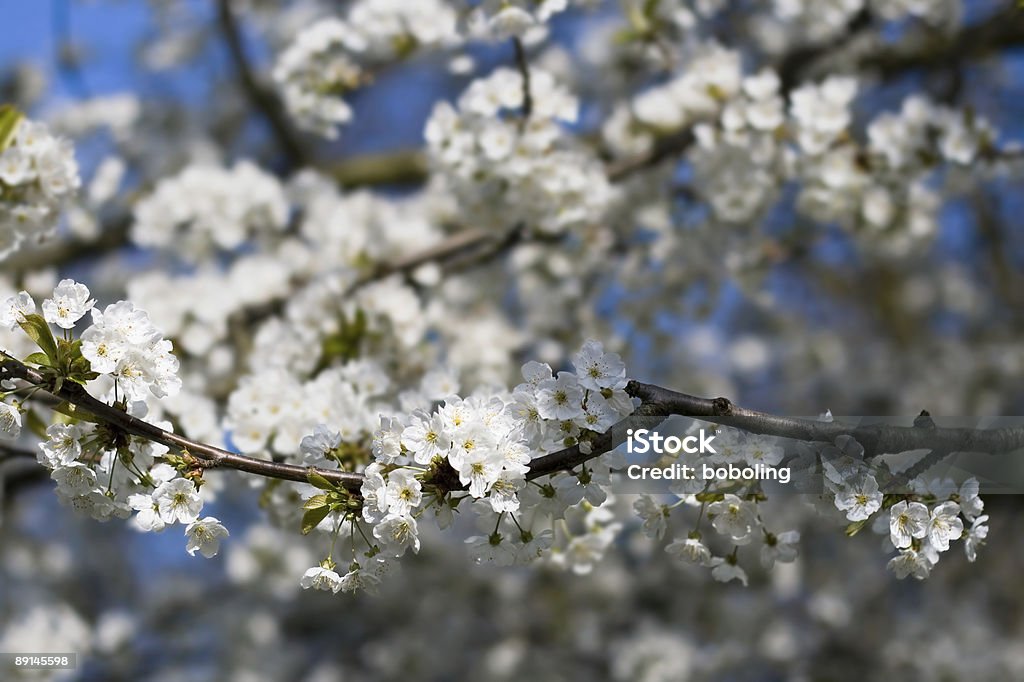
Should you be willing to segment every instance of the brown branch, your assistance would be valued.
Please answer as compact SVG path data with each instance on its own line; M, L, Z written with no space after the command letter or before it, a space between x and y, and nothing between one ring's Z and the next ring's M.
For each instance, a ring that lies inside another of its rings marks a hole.
M231 7L231 0L218 0L218 27L227 47L240 80L243 92L250 103L265 119L280 147L287 157L292 166L307 166L310 158L298 134L292 126L277 95L273 91L258 80L250 63L244 47L241 31Z
M128 414L91 396L83 387L70 381L64 382L60 389L55 390L40 373L5 353L0 358L0 377L20 379L41 388L53 396L128 434L162 444L173 449L186 452L199 460L203 468L226 468L267 477L300 482L306 482L311 473L316 473L333 482L356 490L362 483L362 475L339 471L301 466L264 460L232 452L210 445L194 441L170 432Z
M533 99L531 85L531 76L525 49L523 44L520 38L514 37L513 42L516 66L522 78L522 95L523 99L522 112L522 123L524 124L530 118L533 108Z
M741 407L724 398L702 398L631 380L626 388L627 393L641 400L636 412L617 426L623 426L631 417L648 416L688 416L726 425L751 433L781 437L811 442L834 442L839 436L849 435L864 447L866 457L924 449L946 452L957 451L1007 452L1024 447L1024 428L1009 428L986 430L962 428L928 428L881 425L855 425L778 416ZM534 460L527 478L532 479L571 469L612 449L614 428L594 438L587 453L576 445Z
M677 415L694 417L731 426L752 433L816 442L833 442L841 435L853 436L865 449L866 456L922 449L953 451L1005 452L1024 447L1024 428L979 429L906 427L883 425L855 425L778 416L741 407L724 398L702 398L631 380L626 388L628 394L640 400L640 404L632 417ZM40 373L5 353L0 363L0 377L21 379L37 386L105 423L132 435L165 445L196 457L204 468L226 468L272 478L305 483L312 472L349 489L359 489L363 479L361 474L267 461L231 452L173 434L96 399L75 383L65 382L59 390L54 390ZM613 429L592 438L586 451L578 445L538 458L532 462L527 478L534 479L573 468L608 451L613 448Z
M987 19L977 24L967 27L955 34L937 39L933 38L907 45L902 45L874 51L859 60L859 67L878 71L883 79L891 79L909 71L918 70L931 71L947 69L952 65L970 59L983 58L1004 49L1024 44L1024 10L1009 4L1006 8L995 13Z

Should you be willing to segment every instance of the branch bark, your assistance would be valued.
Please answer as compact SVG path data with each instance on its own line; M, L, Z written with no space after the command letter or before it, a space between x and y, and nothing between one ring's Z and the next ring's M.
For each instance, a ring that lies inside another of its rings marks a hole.
M17 378L39 387L54 397L77 407L107 424L117 428L128 434L162 444L175 450L186 452L200 460L204 468L226 468L267 477L300 482L308 481L309 474L316 473L331 481L349 488L358 488L363 480L361 475L346 472L294 465L264 460L236 453L185 438L130 415L93 397L81 386L72 382L65 382L59 390L54 390L40 373L5 353L0 362L0 378L8 379Z
M881 425L855 425L779 416L742 407L725 398L703 398L636 381L629 381L625 392L641 401L633 416L688 416L728 425L751 433L776 436L814 442L832 442L841 435L853 436L865 449L866 457L922 449L949 451L978 451L1001 453L1024 448L1024 427L983 430L959 428L930 428ZM312 472L353 491L361 486L363 474L273 462L235 453L174 434L132 416L91 396L79 385L67 381L59 390L54 390L36 370L5 354L0 362L0 378L17 378L39 387L52 395L129 434L186 452L200 460L204 468L225 468L277 479L306 482ZM614 428L589 440L587 449L577 445L533 460L527 477L531 480L573 468L612 450Z

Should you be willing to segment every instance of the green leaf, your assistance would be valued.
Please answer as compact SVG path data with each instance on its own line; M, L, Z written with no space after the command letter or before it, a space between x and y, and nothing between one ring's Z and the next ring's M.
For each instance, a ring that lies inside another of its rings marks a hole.
M34 352L25 358L24 361L27 364L33 364L43 366L50 366L50 359L44 352Z
M314 509L310 509L305 512L302 519L302 534L307 535L318 526L321 521L330 513L330 509L326 506L322 506Z
M19 324L25 332L40 348L48 357L52 366L59 365L57 345L49 326L43 317L37 314L31 314L25 316Z
M336 489L336 486L323 476L314 471L310 471L307 478L308 482L315 487L324 490L332 491Z
M852 537L858 533L866 524L868 520L864 520L851 523L847 526L844 532L848 537Z
M0 106L0 151L4 150L11 144L20 123L24 117L23 114L11 105Z
M725 496L724 493L703 492L697 494L695 497L696 500L703 503L711 503L724 500Z
M328 494L324 493L313 496L306 501L303 508L307 510L318 509L327 505L328 503Z

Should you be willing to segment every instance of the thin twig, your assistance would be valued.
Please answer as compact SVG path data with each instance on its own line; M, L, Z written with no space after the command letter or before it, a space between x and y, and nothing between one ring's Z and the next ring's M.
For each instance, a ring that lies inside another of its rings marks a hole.
M218 25L238 74L243 91L252 106L260 112L270 127L279 145L291 164L296 167L308 165L310 158L298 135L287 116L279 99L273 91L258 81L245 50L240 28L231 7L231 0L218 0Z
M513 42L516 64L522 78L522 95L523 99L521 124L525 124L531 116L533 109L533 101L530 70L526 53L524 46L520 38L514 37Z

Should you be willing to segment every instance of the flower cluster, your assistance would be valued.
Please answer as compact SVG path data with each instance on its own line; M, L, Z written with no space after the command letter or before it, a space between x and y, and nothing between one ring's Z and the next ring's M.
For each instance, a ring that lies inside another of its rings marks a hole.
M711 43L696 49L682 73L669 82L648 89L636 96L630 106L616 108L603 128L607 144L620 155L649 151L658 137L692 126L697 142L690 151L696 192L710 205L715 220L734 225L751 225L772 206L786 180L798 182L797 210L817 222L833 223L879 237L876 248L883 254L901 255L935 232L939 202L934 173L942 160L953 166L963 166L992 154L995 131L982 117L933 104L920 96L908 98L899 113L883 113L867 125L866 143L859 142L853 130L852 106L859 89L855 78L835 75L817 83L805 83L791 92L786 111L778 75L769 68L745 78L742 73L739 53Z
M357 87L364 77L362 69L352 57L365 49L364 40L350 25L340 20L333 18L322 20L301 32L290 46L279 56L274 68L273 76L282 94L285 105L289 113L301 127L330 139L337 138L336 125L347 123L353 115L350 108L340 97Z
M673 510L682 507L697 508L697 524L685 537L675 538L664 550L680 563L709 568L713 578L722 582L736 580L745 585L749 582L747 571L741 564L740 549L749 546L758 547L760 565L766 570L772 569L777 562L788 563L797 559L800 534L798 530L770 531L761 515L760 504L767 498L758 484L737 486L735 480L705 481L698 477L691 480L677 480L668 487L677 500L670 502L660 501L649 495L643 495L634 504L634 510L642 520L644 533L658 541L667 534ZM761 466L776 466L783 460L784 450L774 439L720 426L715 434L714 453L703 454L680 452L672 454L680 463L698 470L704 462L714 465ZM706 537L700 526L706 517L711 528L731 550L718 555L715 549L717 543ZM688 428L694 432L709 425L694 421Z
M73 195L81 183L72 146L68 141L52 135L45 124L25 120L11 107L0 107L0 261L16 250L26 238L38 238L46 235L55 229L62 207Z
M988 533L988 516L981 514L984 504L978 495L979 485L976 479L970 478L957 488L951 481L933 481L926 485L919 484L916 497L925 502L903 499L891 506L888 520L889 540L898 553L887 565L900 579L911 575L918 579L926 578L939 560L941 554L949 550L951 541L963 539L965 555L970 562L975 561L978 548L984 543ZM972 525L965 527L964 520Z
M140 419L148 413L147 395L162 397L176 393L181 385L170 344L152 324L147 314L124 300L110 305L100 312L85 285L66 278L57 285L52 296L41 303L42 315L37 315L34 299L25 291L0 303L0 324L10 328L21 327L40 349L24 360L58 388L65 382L79 383L100 399L113 402L113 407ZM67 411L45 429L45 437L38 445L37 460L51 472L58 498L65 504L100 521L128 517L135 509L134 525L141 530L158 532L174 522L184 524L189 555L198 551L208 558L214 555L227 531L214 517L199 518L202 504L194 478L182 478L179 473L187 470L184 459L171 456L165 446L119 432L93 420L80 420ZM17 438L28 405L0 402L0 436ZM71 338L74 328L90 312L92 321L75 341ZM60 328L62 335L55 339L49 324ZM171 430L171 423L157 423L160 428ZM180 470L160 460L183 465Z
M883 492L877 480L893 481L893 475L885 464L869 466L862 462L863 449L852 438L836 444L848 457L841 461L832 459L832 464L825 467L826 484L833 494L834 505L851 522L846 532L852 535L870 522L873 531L887 536L889 545L899 553L889 561L888 566L901 579L911 575L918 579L926 578L953 541L963 539L966 557L972 562L988 534L987 515L983 515L984 504L979 495L979 484L976 478L968 478L958 486L950 479L929 480L918 477L901 486L890 485L894 492Z
M634 116L641 128L636 134L672 132L698 121L710 119L718 115L724 102L741 93L742 73L740 54L711 42L695 53L681 74L665 84L648 89L635 98L631 105Z
M152 193L135 206L131 237L138 245L172 249L187 258L196 259L214 249L233 250L255 235L280 233L286 226L289 210L284 191L277 179L245 160L228 169L207 165L190 165L177 175L160 181Z
M312 431L315 425L326 423L347 440L357 440L361 434L373 432L379 406L372 400L388 390L389 380L379 366L371 361L352 361L342 366L323 371L312 380L304 383L283 368L272 368L247 376L229 400L227 422L233 443L242 451L248 453L260 452L269 443L278 453L295 455L304 435Z
M832 2L822 2L818 0L773 0L773 18L781 23L789 41L816 44L822 44L848 31L851 22L859 12L870 10L886 20L896 20L911 17L921 18L932 24L937 24L950 16L952 10L958 3L947 0L843 0Z
M560 234L575 226L601 220L614 195L600 163L592 154L572 145L558 122L572 123L578 115L578 102L545 71L532 68L530 77L531 111L528 119L514 115L524 106L524 85L521 73L503 68L470 84L454 107L444 102L437 104L426 126L425 136L432 165L469 216L470 222L509 227L522 224L549 234Z
M276 61L273 76L289 113L301 127L329 139L337 138L337 126L351 121L352 111L342 98L345 94L359 87L368 78L367 65L404 56L414 49L449 44L456 41L456 14L448 4L437 0L423 0L413 3L396 0L363 0L353 6L346 19L330 18L321 20L302 31Z
M336 591L374 584L390 564L409 549L419 552L421 519L428 510L442 529L452 523L454 513L470 506L486 534L466 539L476 560L504 565L529 562L551 553L554 541L551 523L572 508L582 504L584 533L565 536L565 547L555 551L554 562L585 573L607 548L619 527L601 507L607 501L613 455L594 459L575 473L559 473L543 484L527 482L531 460L548 452L587 443L590 435L604 432L634 408L625 391L625 367L617 354L605 353L600 343L589 341L573 359L576 372L553 373L549 366L532 361L523 366L524 381L510 393L461 397L452 394L431 410L419 410L407 415L383 416L372 440L373 461L365 468L359 515L350 514L348 521L355 526L369 523L374 541L366 535L365 561L354 558L346 575L337 574L332 556L306 573L302 586ZM344 440L341 434L319 424L300 444L306 463L326 468L338 465L333 457ZM314 516L312 526L325 522L337 533L345 519L332 519L325 510ZM316 512L331 503L321 494L307 500L306 509Z

